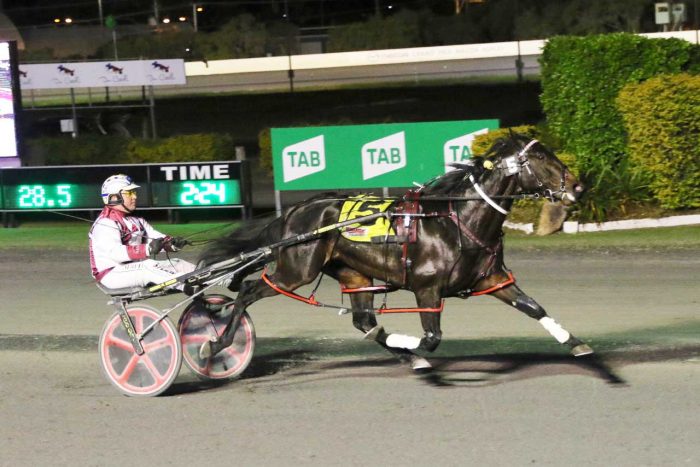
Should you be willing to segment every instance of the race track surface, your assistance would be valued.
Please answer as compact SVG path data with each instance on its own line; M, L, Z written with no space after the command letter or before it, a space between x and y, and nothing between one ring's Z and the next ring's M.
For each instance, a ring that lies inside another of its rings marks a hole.
M38 251L0 252L0 466L72 465L316 465L542 465L659 466L700 464L700 395L700 292L696 284L700 271L700 252L613 252L571 256L558 253L506 253L507 264L514 270L520 286L546 308L551 316L598 351L595 356L574 359L534 321L491 298L448 299L443 316L443 344L429 359L435 371L418 376L352 328L350 317L275 296L249 308L259 337L253 362L240 379L223 383L201 382L184 366L171 389L159 398L131 398L120 395L100 373L96 339L111 311L90 278L86 253ZM417 316L380 316L387 330L414 335L422 334ZM340 303L337 285L327 278L316 298L329 303ZM414 302L407 292L389 295L390 306L412 306ZM160 309L174 302L176 295L148 302Z

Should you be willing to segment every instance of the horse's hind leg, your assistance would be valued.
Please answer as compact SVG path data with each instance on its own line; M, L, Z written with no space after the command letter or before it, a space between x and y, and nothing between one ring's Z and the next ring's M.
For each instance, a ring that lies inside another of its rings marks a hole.
M314 241L283 250L277 257L276 271L268 276L270 282L280 289L291 292L300 287L311 282L319 274L333 247L333 243L328 241ZM199 356L204 359L214 355L232 344L237 329L244 311L253 303L263 298L279 294L261 278L257 280L243 281L238 295L234 303L234 311L221 337L216 341L204 343L200 349Z
M572 355L577 356L592 354L593 350L585 343L567 331L562 326L549 316L543 308L533 299L522 291L522 290L514 284L492 293L493 296L524 313L530 317L537 320L558 342L568 347Z
M373 340L401 361L411 363L413 370L430 368L430 364L426 360L407 349L388 346L386 341L389 334L385 332L382 326L378 325L373 307L373 292L357 292L349 294L352 308L353 323L354 327L363 332L366 339ZM347 288L357 288L368 287L372 285L371 279L349 268L344 268L333 271L332 275Z
M401 361L410 363L412 368L417 371L431 368L431 365L422 357L414 353L409 349L390 345L388 341L392 340L393 335L395 341L396 334L388 334L382 326L377 324L376 316L373 312L367 311L372 309L372 293L357 293L351 295L351 301L353 309L353 323L355 327L365 333L365 339L373 340ZM365 298L360 296L369 296L369 300Z
M380 327L374 329L368 333L378 342L393 353L401 353L409 357L413 369L417 371L433 368L425 358L413 353L414 349L419 349L431 352L437 348L441 341L442 333L440 327L440 312L421 312L420 316L424 334L423 338L392 333L387 333ZM441 298L437 290L430 288L415 293L418 306L424 309L439 309L441 302Z
M240 291L234 303L234 309L224 330L220 337L216 340L203 343L199 351L200 358L205 359L211 357L232 344L241 319L244 312L249 305L263 298L277 295L277 292L267 285L262 279L243 281L240 286Z

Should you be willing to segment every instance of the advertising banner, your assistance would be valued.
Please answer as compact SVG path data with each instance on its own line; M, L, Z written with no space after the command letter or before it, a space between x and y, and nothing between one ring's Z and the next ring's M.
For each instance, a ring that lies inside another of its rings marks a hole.
M14 167L20 165L18 146L18 135L16 115L19 90L17 86L16 49L14 43L6 42L0 42L0 167Z
M28 64L19 66L20 84L22 89L38 89L104 87L182 85L186 84L184 61L180 59L166 59L162 60L139 60L63 63L39 64Z
M393 187L410 187L415 182L421 183L451 170L446 164L471 158L471 144L476 135L498 128L499 120L460 121L290 128L275 128L271 129L275 188L280 191L293 190L350 189Z

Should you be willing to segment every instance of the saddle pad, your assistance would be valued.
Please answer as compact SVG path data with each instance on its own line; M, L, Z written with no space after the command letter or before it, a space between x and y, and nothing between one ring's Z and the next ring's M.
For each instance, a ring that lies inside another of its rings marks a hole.
M393 200L387 200L371 195L359 195L347 199L342 205L339 217L339 222L347 221L381 212L386 212L393 203ZM396 235L391 225L391 221L383 217L379 217L372 223L352 224L339 230L342 236L349 240L359 242L371 242L373 237L383 237Z

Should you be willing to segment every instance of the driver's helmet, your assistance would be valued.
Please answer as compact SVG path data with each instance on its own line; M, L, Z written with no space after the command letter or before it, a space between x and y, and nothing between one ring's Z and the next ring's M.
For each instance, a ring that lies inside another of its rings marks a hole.
M121 194L122 191L127 191L139 188L139 186L133 183L131 177L123 174L116 174L118 175L113 175L107 178L102 185L101 190L101 195L104 204L109 205L121 204L123 201ZM110 200L113 195L116 195L116 200Z

